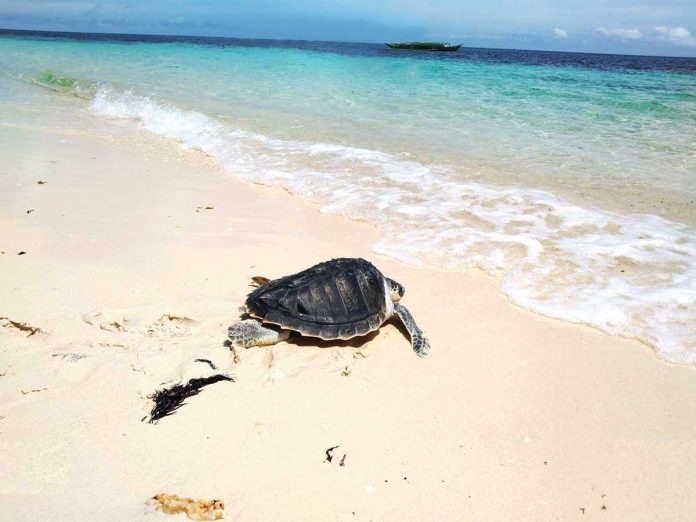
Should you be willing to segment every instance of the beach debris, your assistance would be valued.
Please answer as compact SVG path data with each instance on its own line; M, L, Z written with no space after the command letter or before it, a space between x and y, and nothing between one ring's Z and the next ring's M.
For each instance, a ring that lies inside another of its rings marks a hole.
M224 518L224 502L218 499L208 500L186 498L171 494L162 493L154 496L145 503L149 505L154 505L155 509L161 511L166 514L174 514L185 513L189 519L199 521L206 521L219 520Z
M342 467L346 465L345 464L346 454L344 454L340 461L339 465Z
M322 462L327 462L331 463L333 459L333 455L331 454L334 450L338 448L340 446L335 446L329 448L325 451L326 457L324 461Z
M47 184L47 181L40 180L36 183L40 185Z
M363 359L367 357L362 351L358 350L357 350L353 352L353 358L356 359Z
M45 333L40 328L30 325L31 324L15 321L14 321L6 317L0 317L0 326L6 328L10 328L16 330L27 333L26 337L30 337L38 333Z
M190 379L186 384L177 384L171 387L156 391L147 397L155 402L150 414L149 423L153 424L161 419L174 413L185 404L185 400L198 394L203 387L222 381L226 381L235 382L233 377L225 374L218 374L207 377Z
M24 390L20 390L23 395L26 395L30 393L34 393L44 391L48 389L46 388L42 388L38 389Z
M30 214L30 213L34 212L34 209L30 209L26 211L26 214Z
M126 349L126 345L117 343L101 342L97 342L98 346L103 347L109 348L109 347Z
M101 323L99 326L101 330L119 332L125 331L124 324L116 320L113 321Z
M349 366L345 366L341 373L342 376L348 376L350 375L352 370Z
M213 362L208 359L197 358L194 362L199 362L206 363L212 368L210 369L216 370L218 369Z
M249 286L255 287L259 287L268 283L271 281L269 278L262 276L251 276L252 282Z
M21 251L16 255L20 255L19 256L27 254L27 252L25 251Z
M200 206L196 207L196 212L200 212L202 210L212 210L215 208L212 206Z
M69 362L76 362L79 360L87 357L86 355L73 353L55 353L50 355L53 357L60 357L60 358Z

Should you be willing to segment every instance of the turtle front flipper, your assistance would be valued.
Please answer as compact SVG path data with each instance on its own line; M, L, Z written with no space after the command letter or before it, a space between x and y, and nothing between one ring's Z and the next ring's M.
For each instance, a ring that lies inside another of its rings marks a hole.
M271 345L287 339L289 336L290 332L286 330L280 330L264 327L259 321L252 319L245 319L236 323L228 328L228 336L233 347L245 348L249 348L253 346L260 346Z
M423 332L417 325L411 314L406 307L400 304L394 304L394 313L399 317L409 333L411 340L411 345L414 351L419 357L423 357L429 353L430 347L429 341Z

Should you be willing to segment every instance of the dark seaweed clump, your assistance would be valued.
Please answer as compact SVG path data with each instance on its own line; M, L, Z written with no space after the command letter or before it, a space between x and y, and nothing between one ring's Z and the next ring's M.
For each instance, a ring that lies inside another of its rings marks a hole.
M155 423L160 419L175 413L184 403L187 398L197 395L203 387L221 381L229 381L234 382L234 378L223 374L219 374L207 377L190 379L186 384L178 384L171 387L156 391L147 397L155 402L150 414L149 423Z

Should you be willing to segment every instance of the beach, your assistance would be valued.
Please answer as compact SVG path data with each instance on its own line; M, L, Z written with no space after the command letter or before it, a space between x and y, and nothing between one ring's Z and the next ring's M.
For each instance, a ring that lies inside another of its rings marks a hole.
M180 520L145 507L146 500L160 493L225 501L225 520L688 520L696 516L696 408L696 377L693 366L660 361L647 345L586 326L544 317L512 304L495 277L475 268L452 270L407 265L371 250L381 234L378 225L320 212L317 204L274 187L228 176L215 158L120 119L106 119L83 108L79 99L63 96L50 105L18 104L0 127L1 180L0 331L0 495L6 520ZM364 257L407 288L404 301L430 339L432 352L422 359L414 355L402 330L390 323L368 338L338 343L295 338L274 346L242 350L236 365L225 343L227 326L236 321L252 276L281 277L333 257ZM204 388L175 414L154 424L146 423L155 389L207 373L210 367L194 359L207 359L236 379Z

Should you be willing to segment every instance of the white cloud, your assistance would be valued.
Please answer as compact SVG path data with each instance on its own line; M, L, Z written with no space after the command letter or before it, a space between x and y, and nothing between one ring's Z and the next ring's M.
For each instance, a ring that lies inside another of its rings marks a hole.
M643 34L639 29L628 29L624 28L608 29L602 26L595 29L600 33L606 36L611 37L615 37L623 39L636 40L642 38Z
M608 29L602 26L596 28L597 32L607 37L625 40L637 40L642 39L649 42L664 42L676 46L696 48L696 38L686 27L680 26L670 27L662 25L653 28L644 32L639 29L623 28Z
M696 38L691 34L689 30L684 27L678 26L680 27L669 28L665 26L657 26L654 30L657 40L666 41L675 45L691 47L696 47Z
M568 33L566 30L559 28L555 28L554 30L554 34L559 38L564 39L568 37Z

